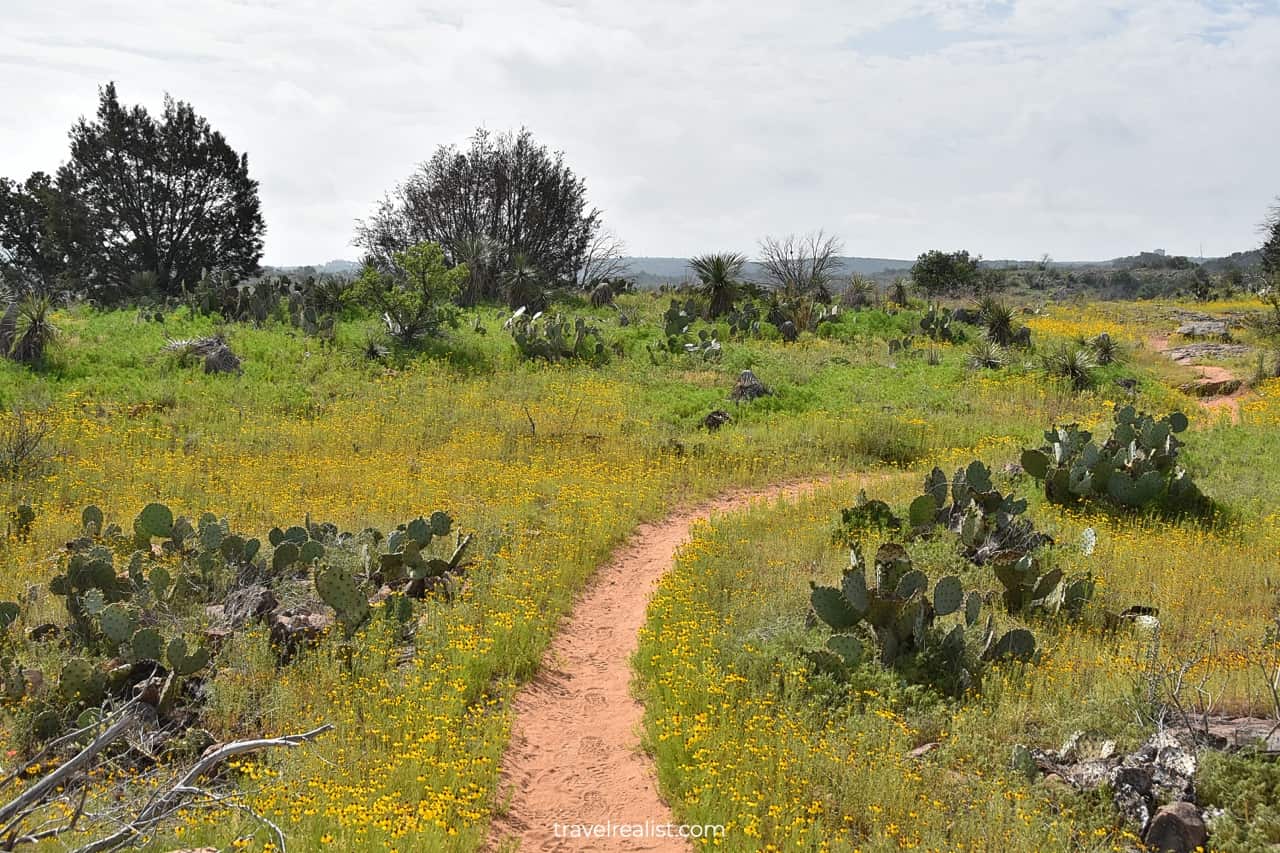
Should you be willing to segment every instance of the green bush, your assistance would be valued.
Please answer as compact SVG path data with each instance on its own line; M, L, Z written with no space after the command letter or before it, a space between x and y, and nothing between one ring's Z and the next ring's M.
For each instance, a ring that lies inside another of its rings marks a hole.
M447 268L443 249L437 244L424 242L394 254L394 264L391 269L384 269L372 264L368 265L345 296L347 302L368 308L382 317L390 334L405 343L438 334L446 326L456 325L457 315L453 300L468 275L466 265Z

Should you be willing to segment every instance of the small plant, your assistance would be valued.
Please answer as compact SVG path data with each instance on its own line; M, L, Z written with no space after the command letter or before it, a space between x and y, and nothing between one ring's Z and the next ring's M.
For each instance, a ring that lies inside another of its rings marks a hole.
M978 370L989 369L993 370L1002 368L1006 362L1006 354L1004 348L999 344L991 340L976 341L966 357L966 363L971 369Z
M1119 343L1112 338L1108 333L1104 332L1089 340L1089 348L1097 364L1103 366L1121 363L1123 359L1123 350Z
M1046 445L1023 451L1021 462L1027 473L1044 483L1046 497L1052 502L1063 504L1098 501L1123 509L1136 510L1154 506L1177 512L1205 513L1211 509L1211 502L1200 491L1188 473L1178 465L1179 450L1183 443L1176 437L1188 428L1188 418L1178 411L1158 419L1131 406L1117 407L1114 411L1112 433L1100 446L1091 433L1072 423L1045 431Z
M1014 312L1011 306L992 296L988 296L981 301L977 308L978 317L987 341L1002 347L1012 346L1017 336L1017 329Z
M1093 371L1096 365L1096 360L1088 347L1065 345L1044 355L1042 359L1043 370L1050 376L1068 381L1074 391L1083 391L1093 386L1095 381Z
M30 293L23 297L0 302L0 354L20 363L33 366L42 360L46 351L58 338L59 331L52 321L52 303L48 296L38 293Z
M859 492L855 506L841 509L841 520L833 532L832 539L834 543L850 547L861 541L868 531L883 533L900 531L903 521L894 514L888 504L880 500L869 500L864 490Z

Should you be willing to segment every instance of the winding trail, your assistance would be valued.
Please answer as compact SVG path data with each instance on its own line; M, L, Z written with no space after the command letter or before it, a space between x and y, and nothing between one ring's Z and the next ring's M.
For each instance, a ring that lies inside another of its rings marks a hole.
M1233 424L1240 423L1241 415L1240 402L1249 392L1242 382L1239 388L1228 394L1198 398L1200 405L1210 412L1222 412L1228 415ZM1223 367L1175 359L1171 359L1176 364L1198 370L1198 381L1225 382L1237 379L1235 375ZM1168 355L1171 345L1169 336L1163 335L1150 338L1148 343L1154 351Z
M503 761L499 800L509 797L505 811L496 818L489 834L489 849L531 851L607 850L686 851L691 847L676 838L572 837L571 825L672 823L672 811L659 795L652 766L639 741L644 707L631 691L631 660L655 585L672 564L680 547L688 540L692 525L717 514L739 511L753 503L800 496L826 485L860 476L855 474L732 492L639 527L594 574L544 656L539 672L516 696L511 740Z

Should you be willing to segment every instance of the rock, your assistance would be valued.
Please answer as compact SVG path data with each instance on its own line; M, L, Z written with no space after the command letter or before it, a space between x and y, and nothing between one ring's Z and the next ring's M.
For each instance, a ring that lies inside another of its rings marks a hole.
M771 395L771 391L759 380L751 370L747 369L741 372L730 395L730 399L735 402L749 402L763 396Z
M43 623L30 629L28 633L28 638L34 642L42 642L55 638L60 634L60 630L59 626L53 623Z
M223 617L226 625L232 629L237 629L266 617L278 606L278 601L274 593L267 587L256 584L229 592L223 604Z
M1021 476L1024 472L1023 467L1017 463L1010 462L1005 464L1002 468L1002 473L1006 476L1012 478Z
M1127 818L1140 826L1145 827L1151 817L1154 805L1152 799L1152 771L1149 767L1121 765L1111 772L1109 779L1115 806Z
M912 758L919 759L941 746L939 742L927 742L911 750L907 755Z
M732 417L726 412L722 410L714 410L706 415L702 421L702 426L709 431L715 431L723 426L732 422Z
M288 662L303 645L313 645L335 622L334 616L326 612L311 612L304 608L293 610L280 611L273 614L270 625L269 636L276 649L281 662Z
M1273 719L1250 717L1236 717L1210 716L1206 718L1196 715L1190 720L1200 739L1208 741L1209 745L1230 751L1234 751L1247 747L1255 747L1266 752L1280 752L1280 728Z
M1067 739L1059 750L1057 756L1059 762L1070 762L1076 760L1078 756L1081 741L1086 733L1082 731L1074 731Z
M1152 819L1143 837L1144 842L1150 850L1162 853L1192 853L1198 849L1203 849L1208 839L1206 827L1198 808L1190 802L1180 801L1163 806Z
M1020 326L1014 333L1012 340L1012 345L1016 347L1025 348L1030 348L1031 344L1031 328L1026 326Z
M1178 327L1177 334L1185 337L1202 338L1218 338L1224 340L1229 339L1228 325L1225 321L1213 319L1201 319L1186 322Z
M1115 384L1124 390L1131 393L1137 389L1138 383L1137 378L1127 377L1115 379Z
M1181 391L1189 395L1203 398L1225 396L1232 394L1239 390L1242 384L1240 379L1232 378L1210 378L1206 377L1180 386Z
M1166 351L1166 355L1176 362L1185 364L1207 359L1225 359L1241 357L1249 353L1249 347L1239 344L1215 343L1196 343L1172 348Z
M218 651L233 634L232 630L224 628L210 627L203 632L204 639L214 653Z

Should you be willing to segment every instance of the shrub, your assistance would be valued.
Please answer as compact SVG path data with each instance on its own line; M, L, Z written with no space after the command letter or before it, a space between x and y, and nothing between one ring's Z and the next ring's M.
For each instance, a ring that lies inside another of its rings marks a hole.
M381 315L389 333L404 343L410 343L423 337L436 335L447 325L456 325L456 312L452 300L468 273L465 264L447 268L443 251L438 244L423 242L394 255L394 266L387 271L369 263L346 295L346 300L371 309Z
M0 422L0 479L17 480L38 472L52 455L49 439L54 429L53 423L45 416L30 416L21 409L15 409L11 416Z

